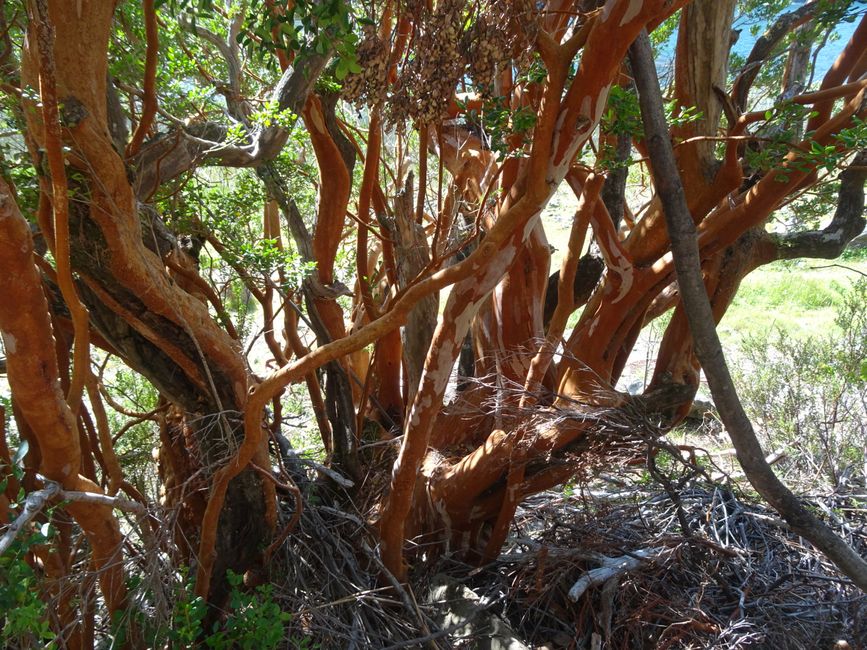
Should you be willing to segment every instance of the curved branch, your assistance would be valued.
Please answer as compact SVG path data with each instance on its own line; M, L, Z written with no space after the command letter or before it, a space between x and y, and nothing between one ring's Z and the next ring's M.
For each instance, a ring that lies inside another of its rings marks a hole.
M741 73L734 81L731 96L735 107L741 112L745 110L749 91L763 64L780 41L790 32L811 19L816 8L816 3L806 3L798 9L780 16L776 20L755 43L747 58Z
M864 185L867 178L867 151L862 151L857 155L848 168L840 174L841 183L835 213L831 221L824 229L780 235L764 232L762 243L769 249L762 254L761 265L776 260L803 258L834 259L840 256L851 241L864 231L867 221L864 217L865 198L864 193Z
M219 88L226 99L230 114L237 119L242 120L245 114L241 100L241 65L236 47L231 46L230 42L234 42L234 37L238 32L244 16L242 11L233 19L230 28L229 42L217 34L197 23L192 23L182 15L179 20L180 25L214 46L219 51L227 66L228 71L227 88Z
M133 135L132 140L127 150L127 157L131 157L138 153L145 138L152 125L157 111L156 78L157 58L159 45L158 40L157 21L154 0L143 0L143 10L145 21L147 49L146 54L144 82L143 86L144 94L142 105L142 111L138 125Z
M696 346L696 353L702 365L723 422L730 435L739 460L750 483L783 517L793 530L810 541L862 590L867 591L867 563L828 526L805 508L795 496L778 478L766 460L751 423L741 404L727 366L701 273L701 262L695 225L689 212L669 138L651 47L647 35L644 31L630 49L630 58L639 92L640 105L651 160L654 182L663 205L682 301Z
M51 24L46 0L35 0L36 11L35 22L39 60L39 81L43 120L45 128L45 153L49 168L51 187L51 196L54 218L54 248L52 252L56 260L58 282L63 298L69 309L74 329L73 371L66 400L72 412L76 413L80 404L89 362L89 317L86 309L80 300L73 281L70 257L68 185L66 176L59 116L53 43L54 39L54 30Z
M196 166L204 164L233 167L254 167L277 156L288 139L290 130L281 126L257 127L248 133L246 144L233 144L226 141L228 128L213 121L176 129L145 144L139 153L131 162L136 174L136 195L143 200L151 196L159 185L168 181ZM315 83L330 58L330 53L322 54L313 53L297 59L294 67L287 68L271 95L270 100L276 102L278 111L289 110L296 114L300 114Z
M53 331L48 316L48 305L42 289L42 281L33 260L33 245L29 227L15 203L10 186L0 177L0 304L17 306L14 310L0 308L0 335L7 353L8 380L24 419L32 430L41 455L40 473L70 490L99 491L99 487L78 474L81 464L81 451L75 419L60 389L59 372L53 344ZM94 563L100 571L100 582L107 606L113 612L124 608L126 593L123 564L121 558L123 539L116 519L109 508L70 504L68 510L85 532L93 550Z

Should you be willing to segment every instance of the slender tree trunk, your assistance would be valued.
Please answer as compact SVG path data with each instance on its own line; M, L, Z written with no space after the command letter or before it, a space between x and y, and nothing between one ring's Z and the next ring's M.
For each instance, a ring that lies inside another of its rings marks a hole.
M742 406L731 378L715 326L715 321L702 278L698 239L692 217L689 213L671 145L649 39L644 31L629 51L638 89L655 184L663 204L683 305L696 347L696 353L707 377L716 406L737 451L738 458L749 481L770 504L777 509L792 529L809 540L835 563L841 571L863 590L867 592L867 561L861 557L823 522L805 508L777 477L766 460L751 423Z

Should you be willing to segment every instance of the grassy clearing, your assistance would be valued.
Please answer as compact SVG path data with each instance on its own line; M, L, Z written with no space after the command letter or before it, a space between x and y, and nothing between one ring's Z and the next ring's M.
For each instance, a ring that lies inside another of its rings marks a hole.
M720 336L728 343L735 343L744 336L760 334L779 328L798 338L832 332L836 329L835 318L842 299L842 293L860 273L867 271L867 262L862 260L843 263L847 268L832 266L821 261L791 262L778 262L756 270L745 279L734 301L720 324Z

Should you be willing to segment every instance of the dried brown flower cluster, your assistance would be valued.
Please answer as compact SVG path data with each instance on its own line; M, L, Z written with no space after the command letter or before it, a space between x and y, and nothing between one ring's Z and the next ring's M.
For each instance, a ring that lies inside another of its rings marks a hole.
M341 93L343 98L357 106L368 105L375 106L385 101L388 84L388 49L384 41L380 37L375 26L367 24L363 28L363 37L356 50L361 72L348 75L344 81Z
M357 49L361 73L348 75L343 84L342 97L358 106L374 106L387 102L387 113L389 120L397 123L409 120L425 123L434 123L444 115L458 83L467 72L483 94L493 94L496 73L515 62L521 69L529 63L538 28L534 0L489 0L476 5L476 18L469 21L465 11L468 0L438 0L432 10L425 0L405 0L401 9L411 18L415 31L410 45L412 52L403 64L388 96L388 48L373 25L365 25L362 39Z
M390 104L389 116L396 121L408 118L424 123L432 123L442 117L454 92L455 87L465 71L465 63L458 46L462 35L462 14L466 0L440 0L431 13L424 7L424 3L415 3L407 9L417 17L415 21L416 29L413 47L414 54L401 70Z
M492 90L496 73L514 61L521 67L525 59L529 60L529 55L538 30L533 9L533 0L491 0L463 36L461 43L461 50L465 59L468 63L470 75L481 91L486 94Z

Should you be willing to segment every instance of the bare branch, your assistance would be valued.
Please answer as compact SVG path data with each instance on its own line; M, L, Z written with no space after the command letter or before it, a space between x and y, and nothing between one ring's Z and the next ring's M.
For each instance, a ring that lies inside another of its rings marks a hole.
M198 165L214 165L232 167L253 167L274 159L288 140L289 130L279 125L254 127L248 134L244 143L227 142L228 128L213 121L176 129L149 142L131 162L136 172L136 195L144 201L161 185ZM316 81L330 58L330 53L322 54L315 53L297 58L295 67L288 68L271 94L271 100L276 102L278 111L289 110L296 114L300 113Z
M60 485L55 482L49 481L44 489L28 494L25 500L23 509L20 515L9 526L0 541L0 555L4 554L11 546L17 536L32 519L44 508L48 501L60 492Z
M864 193L864 186L867 176L867 151L862 151L857 155L848 168L840 174L841 183L835 213L831 221L824 229L780 235L769 233L763 235L764 242L771 244L771 251L768 257L761 261L765 263L780 259L811 258L834 259L840 256L848 244L863 231L867 222L864 217L865 198Z
M806 3L798 9L780 16L764 33L756 42L747 58L741 73L733 84L732 95L735 107L741 111L745 110L749 91L763 64L776 46L787 34L810 19L815 11L817 5L813 3Z
M628 573L635 570L644 565L658 561L670 553L672 549L658 548L640 549L631 554L613 558L604 556L601 560L602 566L586 573L573 584L568 593L568 598L574 602L578 601L588 588L604 584L612 580L616 580Z

